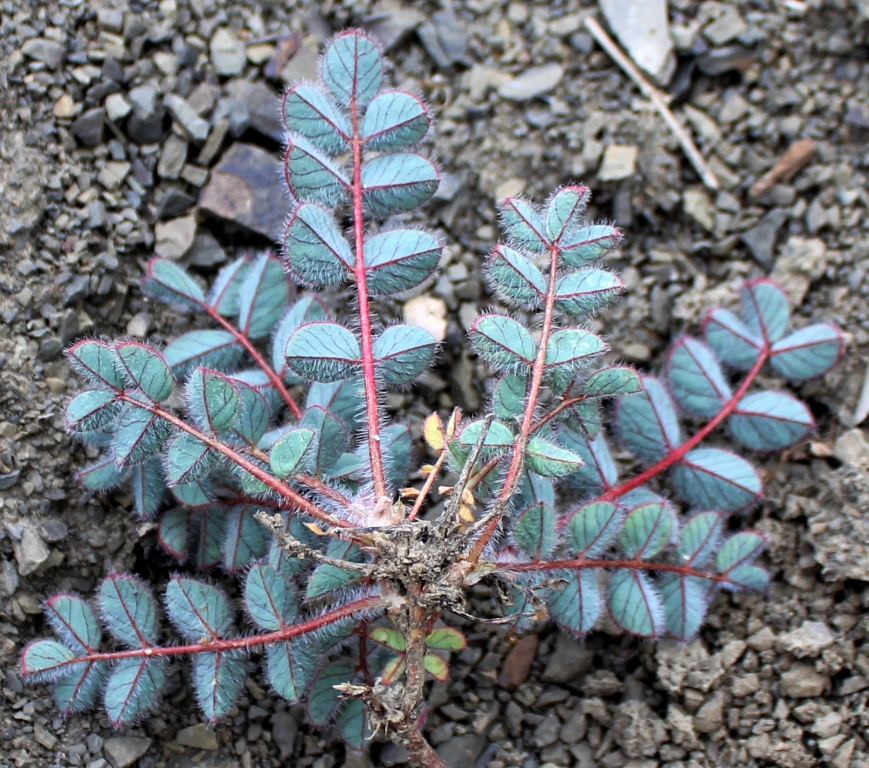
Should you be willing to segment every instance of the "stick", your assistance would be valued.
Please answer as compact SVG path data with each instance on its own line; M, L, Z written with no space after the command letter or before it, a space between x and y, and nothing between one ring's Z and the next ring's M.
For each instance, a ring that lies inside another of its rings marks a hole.
M647 81L636 67L622 51L593 16L585 17L584 25L603 49L638 87L645 97L649 99L662 117L679 142L687 157L707 188L715 190L719 189L719 183L714 173L696 146L690 134L679 122L667 105L668 99L667 95Z

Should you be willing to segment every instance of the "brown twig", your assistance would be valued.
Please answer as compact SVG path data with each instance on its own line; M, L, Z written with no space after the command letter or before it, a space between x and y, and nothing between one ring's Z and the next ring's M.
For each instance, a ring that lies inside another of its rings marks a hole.
M752 198L756 198L762 195L780 181L787 181L794 177L813 157L817 144L813 139L802 139L794 142L784 153L775 165L752 186L749 193Z

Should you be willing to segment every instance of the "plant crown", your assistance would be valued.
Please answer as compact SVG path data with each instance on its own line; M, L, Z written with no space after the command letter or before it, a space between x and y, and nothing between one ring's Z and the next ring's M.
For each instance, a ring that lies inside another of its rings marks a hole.
M67 428L103 456L78 476L86 489L101 493L128 483L139 519L155 521L161 547L188 567L169 580L160 607L147 584L131 574L110 573L92 600L64 593L47 599L44 610L58 638L34 641L22 653L23 672L35 680L53 680L58 709L72 714L101 704L116 727L133 722L158 705L172 658L188 657L196 700L209 722L227 716L242 691L251 650L263 651L266 678L287 702L304 702L313 725L334 725L348 745L361 750L376 729L407 747L419 765L440 764L420 736L425 678L447 679L449 652L465 647L462 633L441 623L444 614L465 614L464 588L484 580L501 597L503 620L522 628L547 613L565 630L582 637L605 619L639 638L693 638L716 589L765 589L769 575L753 562L765 544L758 531L729 532L729 518L762 498L762 479L751 462L720 444L726 438L750 452L779 451L803 439L815 423L808 408L790 393L753 386L763 369L795 382L823 375L838 359L844 346L841 331L826 324L791 329L786 295L766 278L745 284L739 314L721 308L708 315L701 338L678 338L659 377L600 362L608 345L582 323L623 292L622 281L598 263L622 238L617 228L583 220L589 193L582 185L560 188L542 208L515 197L500 204L505 240L494 247L486 264L489 282L503 303L525 315L487 312L472 322L470 345L499 377L482 418L429 416L422 433L435 460L420 470L421 487L408 487L413 439L407 424L387 422L380 404L385 390L410 384L433 361L437 341L419 326L379 323L375 303L412 290L431 278L442 255L438 238L395 218L423 204L438 189L438 170L414 149L430 128L430 110L416 94L385 88L382 55L369 36L352 30L332 39L322 59L322 83L291 86L282 103L288 138L284 168L292 205L280 256L241 257L222 269L207 291L180 266L158 257L149 262L142 289L153 298L210 319L212 327L188 331L160 350L138 341L81 340L68 350L69 363L88 385L67 406ZM342 319L315 293L294 294L290 280L316 290L353 286L354 312ZM193 571L219 568L240 578L238 601ZM614 432L642 468L623 480L609 446ZM454 473L440 517L425 514L431 490L445 471ZM607 423L606 400L615 400L613 429ZM536 318L531 331L518 317ZM175 629L160 627L164 613Z

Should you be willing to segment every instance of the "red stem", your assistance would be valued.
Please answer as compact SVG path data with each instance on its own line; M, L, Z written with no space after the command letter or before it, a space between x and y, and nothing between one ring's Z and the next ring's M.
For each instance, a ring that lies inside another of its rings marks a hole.
M215 321L236 338L245 348L250 355L267 376L272 384L279 393L296 418L300 419L303 415L301 410L287 389L284 382L247 336L217 312L215 308L204 302L199 302L199 306Z
M258 635L228 639L216 639L198 643L180 646L150 647L121 651L103 653L95 652L71 660L57 667L59 669L65 666L86 662L119 660L128 658L188 655L206 652L242 650L283 641L312 632L356 613L384 606L386 602L380 597L368 597L351 603L305 622L285 627L279 630Z
M759 353L758 358L732 397L716 415L702 428L688 440L671 453L650 467L634 477L618 486L610 489L600 496L596 501L614 501L647 482L680 461L722 423L726 418L732 414L762 368L768 358L769 352L768 347L764 347Z
M353 136L351 140L353 159L353 180L352 185L355 252L354 272L358 295L362 356L362 363L369 437L368 441L372 478L378 500L389 497L380 444L380 418L377 394L377 384L373 346L373 336L364 255L364 224L363 191L361 176L362 168L362 150L363 142L360 137L358 105L355 95L350 104Z
M217 452L225 456L291 502L303 512L327 524L337 527L351 527L349 523L333 516L310 501L223 442L198 430L175 414L155 404L142 401L121 392L116 396L119 401L133 404L137 407L146 409L178 428L200 440Z
M603 560L590 560L582 558L577 559L543 562L505 563L495 563L497 570L511 572L525 572L572 569L600 568L642 570L656 572L671 572L686 576L693 576L719 582L728 582L727 576L698 570L687 566L681 566L673 564L647 562L638 560L619 561Z

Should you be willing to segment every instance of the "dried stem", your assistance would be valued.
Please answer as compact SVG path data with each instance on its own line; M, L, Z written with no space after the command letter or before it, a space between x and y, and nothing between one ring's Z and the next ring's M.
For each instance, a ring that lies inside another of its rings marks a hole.
M555 561L541 561L518 563L495 563L497 571L514 573L523 572L534 572L569 569L581 570L586 569L625 569L675 573L685 576L692 576L722 583L729 581L728 576L673 564L649 562L640 560L596 560L580 558Z

